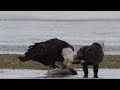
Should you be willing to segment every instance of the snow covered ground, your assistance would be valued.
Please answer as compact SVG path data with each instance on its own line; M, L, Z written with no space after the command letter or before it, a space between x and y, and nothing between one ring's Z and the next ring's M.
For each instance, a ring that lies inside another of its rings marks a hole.
M0 79L83 79L82 76L83 78L83 73L82 69L78 69L78 71L77 69L78 75L74 75L62 77L49 77L45 74L49 71L47 70L38 70L24 69L0 69ZM120 79L120 69L99 69L99 79ZM92 76L93 78L93 73L92 69L89 69L89 79L93 79Z

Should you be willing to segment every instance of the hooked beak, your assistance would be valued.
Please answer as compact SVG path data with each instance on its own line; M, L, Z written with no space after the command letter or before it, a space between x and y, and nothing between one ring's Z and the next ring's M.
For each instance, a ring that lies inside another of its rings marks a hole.
M68 61L67 68L72 68L73 66L72 62Z
M64 63L66 67L70 69L71 68L73 67L73 63L67 60L65 60Z

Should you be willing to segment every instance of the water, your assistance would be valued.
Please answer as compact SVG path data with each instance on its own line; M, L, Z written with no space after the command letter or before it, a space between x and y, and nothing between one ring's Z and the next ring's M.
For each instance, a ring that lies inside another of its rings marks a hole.
M62 77L54 76L56 77L51 77L46 74L48 71L49 70L40 70L24 69L0 69L0 79L86 79L84 78L83 77L84 74L82 69L76 69L76 70L78 73L78 75L60 76ZM120 79L120 69L99 69L99 73L98 74L99 78L97 79ZM93 76L93 69L89 69L89 75L88 79L94 79Z
M81 21L77 20L79 21L72 20L74 21L26 21L22 20L24 21L0 21L0 53L23 53L27 50L28 46L34 44L32 43L44 41L52 38L56 38L64 40L75 46L75 49L78 50L81 46L93 44L92 43L99 40L103 40L105 43L105 48L104 50L106 54L120 54L120 29L120 21L118 20L112 20L104 21L106 20L101 21L97 20L89 21L85 20Z

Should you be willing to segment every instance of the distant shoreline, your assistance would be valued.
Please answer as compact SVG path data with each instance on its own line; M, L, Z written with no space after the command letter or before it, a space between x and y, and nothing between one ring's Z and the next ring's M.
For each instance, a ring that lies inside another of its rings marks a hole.
M9 54L13 54L24 55L25 52L16 52L6 51L2 51L4 52L0 52L0 54L5 54L3 55ZM105 55L120 55L120 52L104 52ZM75 53L76 53L76 52L75 51Z

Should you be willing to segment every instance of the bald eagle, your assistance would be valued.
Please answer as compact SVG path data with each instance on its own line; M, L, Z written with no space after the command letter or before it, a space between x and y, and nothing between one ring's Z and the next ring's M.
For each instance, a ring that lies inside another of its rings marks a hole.
M83 66L83 70L85 75L84 76L85 78L88 77L88 65L93 65L94 77L94 78L98 78L98 74L97 76L98 73L99 63L101 63L103 59L104 55L103 51L104 43L105 42L99 41L100 42L95 42L91 45L89 46L85 46L81 48L80 49L77 53L76 59L77 61L73 63L79 64L80 62Z
M74 49L72 45L71 45L65 41L55 38L51 39L50 39L46 41L38 43L33 44L35 45L30 46L27 52L26 52L24 57L19 57L20 60L24 62L29 60L33 60L41 63L46 66L51 66L52 68L56 68L57 66L55 64L56 61L63 62L65 60L71 62L73 62L74 53Z

